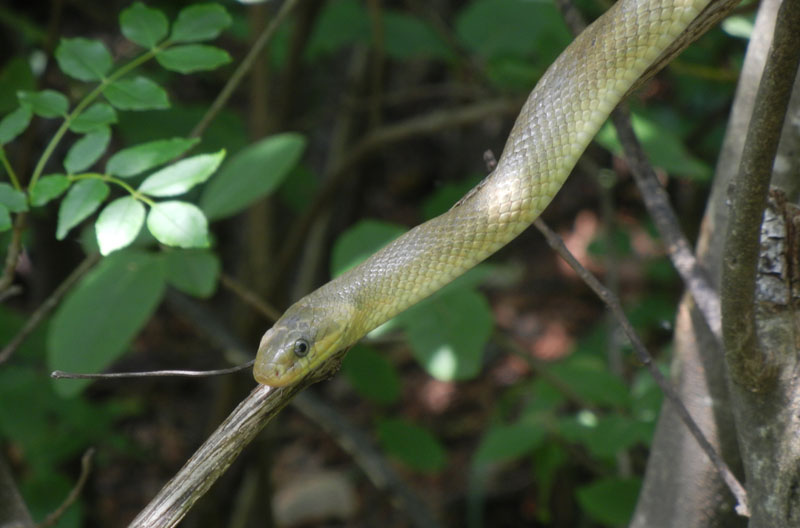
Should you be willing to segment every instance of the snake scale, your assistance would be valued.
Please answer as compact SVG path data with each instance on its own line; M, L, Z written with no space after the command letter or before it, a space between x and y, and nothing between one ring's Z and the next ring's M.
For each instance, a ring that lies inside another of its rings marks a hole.
M294 303L261 339L253 373L259 383L274 386L293 385L338 353L350 347L369 331L423 299L488 257L527 228L557 193L586 147L618 102L642 80L652 74L724 14L731 4L730 0L620 0L577 37L549 68L527 99L515 123L495 170L447 212L414 228L372 255L365 262L336 278Z

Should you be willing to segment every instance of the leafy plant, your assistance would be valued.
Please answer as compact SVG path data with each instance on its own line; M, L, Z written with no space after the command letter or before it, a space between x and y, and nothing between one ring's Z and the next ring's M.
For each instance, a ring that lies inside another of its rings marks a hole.
M205 247L209 245L207 222L200 210L190 202L175 200L159 202L154 199L183 195L209 178L224 159L225 152L197 155L168 165L148 175L136 186L125 180L172 161L197 144L197 139L174 138L147 143L121 150L111 157L103 172L86 172L104 155L110 144L112 127L117 121L117 111L169 108L168 93L154 81L142 76L131 78L127 75L152 58L167 70L184 73L214 69L231 61L227 52L216 47L189 43L213 39L230 24L231 18L221 6L214 4L195 5L181 10L171 30L167 18L158 10L137 2L120 14L120 30L129 40L148 50L115 70L111 54L102 42L83 38L63 38L54 53L59 67L67 76L79 81L97 84L70 110L70 101L63 93L52 90L18 92L19 107L0 121L0 155L13 187L6 190L5 199L0 202L0 220L7 218L9 212L25 212L29 206L40 207L66 193L59 207L57 238L62 240L76 226L99 209L111 193L111 186L123 190L128 196L112 200L102 211L94 224L100 253L106 255L132 244L145 222L154 238L165 245L180 247ZM34 115L48 119L64 119L40 157L25 190L21 185L2 148L26 129ZM63 159L64 174L42 174L51 156L68 131L78 135ZM10 229L10 222L0 222L0 229ZM97 101L102 96L107 102Z

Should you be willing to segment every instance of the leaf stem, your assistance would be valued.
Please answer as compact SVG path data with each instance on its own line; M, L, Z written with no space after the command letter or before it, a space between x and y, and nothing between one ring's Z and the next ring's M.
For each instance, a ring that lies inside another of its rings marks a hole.
M105 78L88 94L77 104L73 111L66 116L63 122L46 147L35 168L30 182L28 188L29 192L33 190L44 169L45 165L72 122L103 92L106 87L120 78L132 70L156 56L160 52L172 43L168 40L150 50L135 58Z
M18 179L8 159L2 146L0 146L0 160L5 169L9 176L11 182L15 189L22 190Z
M120 179L107 174L93 173L81 173L83 174L73 175L68 177L71 181L75 181L89 179L97 179L106 182L118 185L128 192L133 197L138 200L143 202L152 207L156 203L143 193L135 189L131 185Z

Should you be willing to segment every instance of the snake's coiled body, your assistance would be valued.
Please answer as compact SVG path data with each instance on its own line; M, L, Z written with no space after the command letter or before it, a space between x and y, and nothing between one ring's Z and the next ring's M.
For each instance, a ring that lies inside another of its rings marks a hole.
M612 110L647 70L659 61L697 15L709 4L709 0L621 0L585 31L562 53L537 84L518 116L495 171L446 213L418 226L371 256L368 260L298 301L263 337L253 371L258 382L275 386L295 383L335 353L349 347L375 327L424 298L491 255L527 228L556 194L590 141Z

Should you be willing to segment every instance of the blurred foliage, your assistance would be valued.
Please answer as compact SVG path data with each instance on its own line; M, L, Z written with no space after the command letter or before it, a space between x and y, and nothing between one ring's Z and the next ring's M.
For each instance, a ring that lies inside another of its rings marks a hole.
M243 6L210 4L149 6L137 1L119 13L119 31L106 29L111 38L62 38L53 53L61 81L43 87L43 28L23 13L0 6L0 25L18 37L22 51L0 66L0 242L7 248L15 214L56 215L55 232L36 235L79 243L87 254L100 251L105 257L69 292L50 320L27 340L10 364L0 366L0 435L19 453L24 497L38 520L54 509L70 489L74 474L63 469L89 446L132 452L126 438L113 429L120 420L141 411L139 401L85 398L86 380L45 382L44 370L101 371L129 351L132 340L153 317L169 286L201 299L214 295L225 255L220 255L207 223L233 217L265 196L277 194L291 214L304 215L320 187L319 154L311 148L320 122L305 122L305 133L284 132L249 142L242 108L223 110L199 138L187 137L206 112L214 97L199 91L183 98L182 75L221 72L222 81L231 74L231 52L206 42L222 37L220 45L235 49L251 36ZM467 524L479 527L492 481L509 467L524 467L535 484L537 522L548 523L559 474L580 474L571 491L584 525L623 526L631 516L641 481L618 476L617 459L621 453L641 453L649 446L662 400L660 391L622 345L623 373L612 373L606 356L617 331L603 322L585 330L566 358L542 366L543 376L522 376L486 405L490 417L472 446ZM401 415L405 396L413 390L397 362L380 350L383 337L401 334L420 368L445 383L476 380L496 358L493 313L484 291L495 267L485 263L379 328L346 356L342 371L354 390L372 404L374 432L386 453L414 472L439 477L455 464L452 441L431 423ZM380 14L386 64L412 71L433 64L436 78L470 79L488 93L526 93L572 38L552 2L517 0L473 0L453 9L449 34L421 12L385 7ZM727 111L741 54L731 53L724 33L747 39L753 19L738 14L682 55L666 75L672 93L663 100L634 101L633 125L654 164L687 185L707 186L724 124L713 117ZM366 4L357 0L329 0L322 5L303 51L302 62L311 65L305 105L313 110L329 103L321 94L339 88L325 75L342 73L342 56L354 47L371 47L376 39ZM636 259L648 291L625 299L630 320L643 335L656 334L673 323L676 275L665 257L636 255L629 228L616 226L609 238L597 238L590 246L591 257L608 265ZM382 220L360 219L332 242L330 275L341 274L408 229ZM419 220L442 214L483 176L474 173L436 187L419 206ZM296 20L281 26L267 52L276 72L286 71ZM32 174L15 174L15 150L30 133L45 134ZM0 316L0 342L8 342L24 321L5 309ZM596 142L614 156L621 151L615 132L607 124ZM58 526L80 526L85 514L79 501ZM109 40L128 40L122 57L106 48ZM596 3L582 0L579 7L596 15L603 9ZM708 66L708 57L727 57L731 64ZM26 232L25 246L35 244Z

